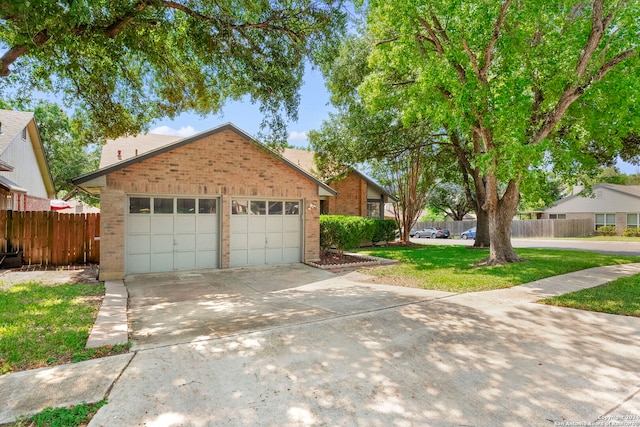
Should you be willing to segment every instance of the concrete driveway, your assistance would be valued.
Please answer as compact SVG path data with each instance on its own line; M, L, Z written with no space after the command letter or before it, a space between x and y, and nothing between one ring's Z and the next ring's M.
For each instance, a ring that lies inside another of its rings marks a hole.
M99 410L89 426L127 425L132 426L316 426L546 426L616 420L628 423L611 425L640 426L640 319L543 306L534 303L551 284L540 283L504 290L459 295L363 283L361 274L336 275L300 265L265 268L133 277L125 282L130 292L130 317L135 354L108 395L109 404ZM579 279L568 277L558 281L558 286L569 286ZM590 276L619 274L616 269Z

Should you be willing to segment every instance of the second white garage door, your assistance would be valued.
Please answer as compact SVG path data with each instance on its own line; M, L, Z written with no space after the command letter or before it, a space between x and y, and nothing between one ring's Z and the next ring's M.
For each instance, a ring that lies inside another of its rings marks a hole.
M271 200L233 199L231 209L230 267L272 264L295 263L302 261L301 252L302 248L301 239L301 201Z

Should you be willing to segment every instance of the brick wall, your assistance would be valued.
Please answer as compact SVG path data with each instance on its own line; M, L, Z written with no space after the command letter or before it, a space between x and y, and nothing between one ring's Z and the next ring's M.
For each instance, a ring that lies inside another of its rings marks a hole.
M50 200L32 196L26 195L24 199L25 205L25 211L46 211L51 210L50 204Z
M107 175L107 187L101 194L101 280L123 278L125 269L125 207L127 194L198 195L220 196L223 207L220 218L223 225L221 229L221 268L229 267L230 209L232 197L257 197L302 200L302 209L304 217L304 261L319 259L319 200L317 184L299 174L268 153L228 129L145 160ZM314 209L306 209L311 204L316 205Z
M367 190L367 182L353 172L350 172L346 177L341 180L330 183L330 186L338 192L337 196L328 198L328 214L335 215L366 216Z

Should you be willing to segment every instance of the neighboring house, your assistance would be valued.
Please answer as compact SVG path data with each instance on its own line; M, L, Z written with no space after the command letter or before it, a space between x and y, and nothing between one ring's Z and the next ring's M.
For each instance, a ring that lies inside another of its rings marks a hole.
M187 138L150 134L116 140L104 145L99 171L73 179L75 185L101 197L101 245L100 280L119 279L128 274L273 264L318 260L320 253L319 230L320 198L335 195L335 191L305 171L255 140L232 124L227 124Z
M585 197L580 193L566 197L556 202L553 207L546 209L542 215L542 219L592 219L596 230L602 226L615 226L618 234L622 234L625 227L640 227L640 186L633 186L610 184L600 184L593 187L593 197Z
M394 196L384 189L373 180L355 169L351 169L345 177L325 182L332 188L337 191L337 195L333 197L322 197L320 203L321 214L360 216L364 217L382 219L386 218L385 209L385 203L398 201ZM315 176L318 176L315 166L313 151L297 149L285 149L282 153L283 157Z
M27 211L50 210L50 200L55 197L54 184L47 163L43 147L33 113L8 110L0 110L0 210Z

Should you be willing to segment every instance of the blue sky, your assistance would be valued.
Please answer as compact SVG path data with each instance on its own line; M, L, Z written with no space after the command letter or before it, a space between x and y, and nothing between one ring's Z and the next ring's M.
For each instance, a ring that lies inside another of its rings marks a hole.
M257 104L253 105L248 102L234 102L226 104L220 114L203 117L196 114L188 113L183 114L172 120L162 120L155 123L149 128L152 133L162 133L183 136L189 136L212 128L225 123L230 122L254 137L259 133L262 115ZM299 147L304 147L308 146L307 132L311 130L320 128L323 120L327 119L332 108L329 104L329 96L320 70L308 66L305 71L304 82L300 92L301 98L298 115L298 121L288 123L289 144Z

